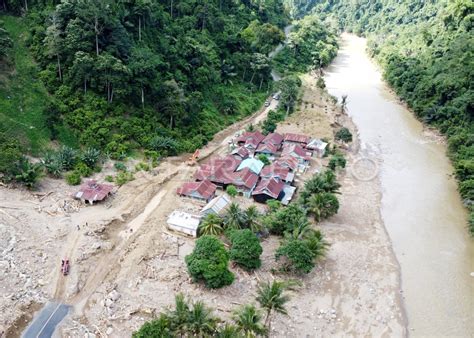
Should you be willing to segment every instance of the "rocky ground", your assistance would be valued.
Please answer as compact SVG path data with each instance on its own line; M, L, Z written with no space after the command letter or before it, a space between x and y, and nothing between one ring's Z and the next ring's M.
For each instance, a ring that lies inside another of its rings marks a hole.
M258 282L282 277L271 273L275 266L274 253L279 244L277 238L271 237L265 241L262 268L251 274L232 267L237 279L231 286L213 291L191 282L184 263L184 256L193 250L194 240L166 231L165 219L173 209L198 210L201 205L176 197L175 190L183 181L189 179L193 171L179 158L162 163L154 173L142 173L133 181L120 188L108 203L86 208L70 199L71 189L56 180L41 189L41 195L0 187L0 266L5 273L0 276L0 332L6 329L13 336L22 330L25 320L47 300L56 298L74 306L74 312L62 322L56 334L67 337L126 337L166 307L173 304L175 293L181 292L195 300L202 299L223 318L229 318L233 309L242 304L253 302ZM380 216L380 184L377 178L377 159L367 150L361 151L355 141L347 151L348 166L338 174L342 185L341 207L338 215L319 225L331 245L326 258L315 270L302 278L302 285L290 291L289 316L278 315L273 319L272 337L292 337L328 335L401 336L405 334L405 322L400 293L399 270ZM316 84L314 76L306 75L304 79L304 92L299 109L277 129L332 139L333 128L344 125L356 132L351 121ZM202 152L203 157L226 152L228 140L247 123L261 121L267 111L261 111L255 116L220 133ZM59 260L67 254L72 263L70 276L64 278L59 273ZM300 183L325 163L315 160L309 172L299 179ZM251 203L240 198L240 203Z

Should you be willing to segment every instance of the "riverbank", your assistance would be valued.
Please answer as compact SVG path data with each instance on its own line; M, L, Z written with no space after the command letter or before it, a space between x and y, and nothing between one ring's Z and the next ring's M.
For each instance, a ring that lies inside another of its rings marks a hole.
M344 33L338 57L328 69L325 78L329 93L338 96L348 94L348 113L360 131L361 148L372 155L379 162L379 174L382 190L381 215L393 245L393 249L400 264L404 300L411 335L436 336L467 336L474 331L473 323L472 300L474 296L470 274L473 266L474 244L465 229L467 214L457 191L457 184L452 174L453 168L446 155L445 141L426 127L404 106L383 81L379 70L365 53L366 40Z
M404 313L400 282L400 269L396 259L380 213L382 191L377 169L380 163L373 153L361 147L357 135L357 128L348 115L340 112L340 107L333 104L331 98L316 86L316 78L306 74L303 78L304 92L300 109L281 125L277 130L307 133L312 132L332 140L332 131L344 125L354 133L354 142L346 151L347 165L345 170L339 172L338 177L341 184L340 207L339 213L329 220L321 222L320 227L331 245L326 261L318 267L316 275L305 279L305 288L292 299L293 307L300 309L294 317L297 323L294 331L299 336L308 335L363 336L402 336L406 334L406 317ZM310 306L300 306L310 300Z

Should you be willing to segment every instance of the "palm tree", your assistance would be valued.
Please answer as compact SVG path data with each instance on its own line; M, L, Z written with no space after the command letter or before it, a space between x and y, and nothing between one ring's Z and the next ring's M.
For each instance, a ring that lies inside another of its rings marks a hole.
M193 308L189 313L188 322L187 329L188 327L187 334L191 333L196 336L200 337L210 335L215 333L218 320L212 314L212 310L205 306L204 302L198 301L193 304Z
M171 338L175 336L172 332L170 328L170 319L168 315L164 313L161 313L158 318L146 323L136 332L132 333L132 338L145 338L154 337L167 338Z
M234 313L234 320L236 325L239 329L246 337L255 337L259 335L264 335L267 331L263 325L260 322L262 318L260 311L252 304L246 305L242 308L238 310Z
M304 240L311 251L314 257L314 260L318 260L319 258L324 257L326 250L329 245L329 243L325 241L325 240L322 234L319 230L310 229L304 236Z
M240 332L238 327L234 325L229 324L225 324L218 332L216 336L218 338L242 338L244 337Z
M169 316L171 324L173 331L182 336L187 332L188 320L190 315L190 311L188 303L185 299L183 294L180 293L175 296L175 309L169 312Z
M271 316L272 312L276 312L287 315L287 311L285 307L285 303L289 302L289 297L283 294L283 292L286 287L285 283L278 281L274 281L271 283L267 282L260 285L257 292L258 294L256 299L260 304L260 306L266 310L265 326L266 326L269 333L271 332Z
M337 177L335 173L331 170L325 170L324 172L314 175L310 180L306 181L305 185L300 197L301 203L306 206L311 195L324 192L334 193L335 194L339 193L340 185L337 181Z
M245 218L245 214L241 209L238 204L237 205L235 202L231 203L227 212L224 218L224 222L225 228L238 229L240 229L246 222Z
M245 212L246 224L252 231L252 232L256 233L262 230L262 226L259 220L259 219L261 215L256 207L257 206L251 205L253 206L248 207Z
M312 195L309 199L307 204L309 213L314 214L315 220L319 222L320 220L325 219L336 214L339 208L339 203L337 198L334 194L325 192L324 193L320 193Z
M298 218L294 221L293 230L285 233L285 237L288 239L295 239L295 240L303 238L308 231L310 230L310 224L306 216Z
M206 216L199 226L199 234L200 236L205 235L212 235L216 236L220 235L223 231L222 224L222 220L218 215L211 213Z

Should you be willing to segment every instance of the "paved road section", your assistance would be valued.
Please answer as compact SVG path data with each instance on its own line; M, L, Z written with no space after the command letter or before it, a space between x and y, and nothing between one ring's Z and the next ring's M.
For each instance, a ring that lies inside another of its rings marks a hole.
M43 308L35 317L32 323L30 324L22 335L22 338L48 338L52 337L57 325L68 313L70 306L64 304L49 302Z

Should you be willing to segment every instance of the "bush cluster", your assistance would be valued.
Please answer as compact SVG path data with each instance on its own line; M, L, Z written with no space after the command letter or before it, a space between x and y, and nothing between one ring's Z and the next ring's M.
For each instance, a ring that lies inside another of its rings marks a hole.
M196 242L195 248L191 254L185 257L185 261L189 272L195 282L204 282L207 288L218 288L232 284L234 277L233 273L229 271L228 266L229 258L229 254L222 243L214 236L205 235L199 238Z

